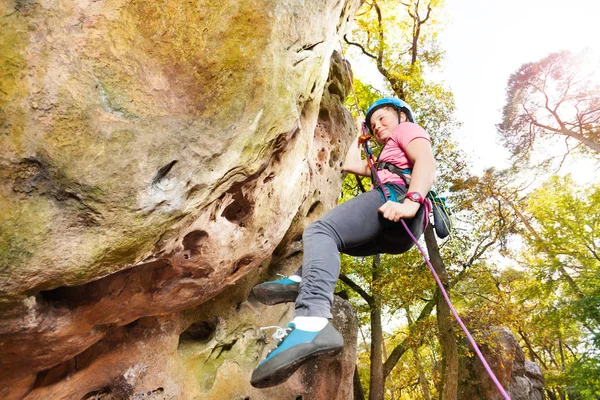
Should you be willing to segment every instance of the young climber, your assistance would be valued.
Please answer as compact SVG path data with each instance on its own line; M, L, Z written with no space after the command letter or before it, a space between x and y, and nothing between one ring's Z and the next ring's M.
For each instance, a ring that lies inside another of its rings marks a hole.
M414 244L402 225L391 223L403 219L415 237L420 237L426 227L431 204L425 198L434 180L435 164L429 136L426 131L414 123L413 112L404 101L393 98L384 98L371 105L366 114L366 124L376 141L384 145L378 160L378 174L384 187L366 192L337 206L320 219L307 227L303 234L303 265L292 276L255 286L253 292L258 300L267 304L295 301L295 317L285 330L280 328L273 337L282 340L253 371L251 382L254 387L269 387L283 382L305 361L319 355L339 352L343 346L343 337L330 323L334 289L340 272L340 252L354 256L366 256L380 253L397 254L407 252ZM346 155L343 168L347 172L369 177L371 173L366 160L361 158L361 149L358 135ZM385 202L381 190L393 191L398 202L390 201ZM359 118L356 122L360 133L363 121Z

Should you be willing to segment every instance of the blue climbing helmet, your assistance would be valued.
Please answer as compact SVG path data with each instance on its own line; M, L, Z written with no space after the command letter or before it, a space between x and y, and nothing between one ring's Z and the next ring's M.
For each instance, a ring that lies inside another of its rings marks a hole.
M366 124L368 129L372 134L370 119L373 113L379 109L383 107L392 107L396 109L398 113L398 119L400 122L400 112L404 112L406 115L408 120L413 123L415 122L414 115L411 108L407 103L402 100L395 98L383 98L378 100L371 105L367 111L366 116Z

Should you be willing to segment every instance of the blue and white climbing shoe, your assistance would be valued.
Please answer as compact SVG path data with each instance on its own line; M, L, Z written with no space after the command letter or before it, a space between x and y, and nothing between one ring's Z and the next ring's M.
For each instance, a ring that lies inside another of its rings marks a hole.
M264 388L274 386L284 382L305 362L319 355L339 353L343 348L344 343L342 335L328 322L322 330L316 332L312 332L296 329L294 324L290 323L286 329L279 328L272 338L281 340L278 346L270 352L264 360L260 362L252 374L251 385L257 388Z
M299 283L287 277L269 282L265 282L255 286L251 291L254 295L262 304L273 305L286 302L294 302L298 296L299 290Z

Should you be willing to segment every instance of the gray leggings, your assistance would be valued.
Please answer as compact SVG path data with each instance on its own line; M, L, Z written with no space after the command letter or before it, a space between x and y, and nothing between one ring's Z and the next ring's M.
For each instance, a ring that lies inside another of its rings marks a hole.
M398 254L408 251L414 244L400 222L392 223L384 218L377 210L385 203L379 190L371 190L337 206L319 220L311 224L304 230L303 237L304 253L302 266L295 274L302 277L299 294L295 304L295 316L314 316L332 318L331 311L333 300L333 294L340 270L340 252L354 256L367 256L379 253ZM424 210L422 206L415 217L405 222L417 239L423 234L423 226ZM398 201L402 202L407 189L403 186L397 186Z

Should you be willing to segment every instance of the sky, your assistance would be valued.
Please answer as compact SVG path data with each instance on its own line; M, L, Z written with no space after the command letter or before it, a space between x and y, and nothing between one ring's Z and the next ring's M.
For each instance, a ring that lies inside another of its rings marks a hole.
M443 81L454 93L456 106L456 118L464 124L455 133L455 137L471 161L473 172L478 173L491 166L500 168L508 166L508 154L499 141L495 125L501 121L501 112L505 102L505 91L509 76L525 63L536 61L553 52L568 50L578 52L587 47L592 49L595 55L600 55L600 0L572 0L568 1L546 0L445 0L444 19L446 25L439 36L440 46L446 52L443 69L431 75L432 79ZM359 60L357 74L359 78L378 86L378 72L373 68L364 68Z
M580 51L587 47L591 48L595 54L600 54L600 2L593 0L572 0L568 1L544 0L511 0L503 1L481 0L446 0L445 12L449 23L440 36L441 47L446 50L445 67L439 76L454 92L457 109L456 116L463 124L455 136L472 161L476 172L491 166L507 166L507 153L499 142L495 126L501 119L501 110L505 103L505 91L509 76L525 63L538 60L553 52L564 50Z

